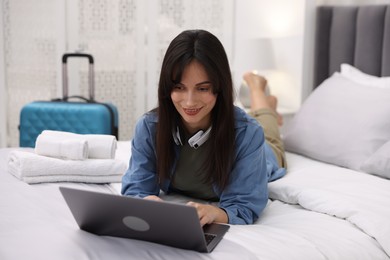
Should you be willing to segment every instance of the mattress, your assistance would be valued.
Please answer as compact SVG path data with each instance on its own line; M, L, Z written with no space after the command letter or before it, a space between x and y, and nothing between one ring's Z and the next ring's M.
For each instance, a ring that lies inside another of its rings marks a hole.
M209 254L175 248L149 242L105 236L99 236L80 230L59 191L58 186L71 187L115 194L120 194L121 183L99 184L73 183L56 183L26 184L7 172L7 159L9 152L16 149L22 150L27 148L8 148L0 150L0 259L242 259L390 259L390 226L387 221L390 217L390 182L382 178L320 162L292 153L287 153L289 169L285 177L269 184L270 199L265 210L257 222L252 225L231 225L230 229L218 246ZM116 158L126 161L130 158L130 142L119 142ZM185 202L187 198L175 195L163 198L179 202Z

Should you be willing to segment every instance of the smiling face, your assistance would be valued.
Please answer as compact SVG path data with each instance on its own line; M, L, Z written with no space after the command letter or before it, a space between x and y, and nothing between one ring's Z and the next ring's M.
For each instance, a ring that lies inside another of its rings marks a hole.
M174 105L179 114L181 115L184 125L191 135L200 129L206 130L211 124L211 112L215 105L217 99L217 95L213 93L213 87L205 70L202 64L194 60L186 66L182 74L182 77L179 83L175 84L171 93L171 98Z

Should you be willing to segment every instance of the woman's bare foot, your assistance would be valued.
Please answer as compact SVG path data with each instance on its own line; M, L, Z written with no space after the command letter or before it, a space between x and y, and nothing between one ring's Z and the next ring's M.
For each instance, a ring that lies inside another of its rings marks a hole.
M267 80L263 77L252 72L248 72L243 75L243 78L246 82L251 91L256 91L260 90L265 93L267 82Z
M266 95L266 90L267 80L263 77L252 72L246 72L243 77L247 84L249 88L250 92L251 106L251 110L254 111L264 108L268 108L273 110L277 115L277 119L279 127L283 124L283 119L281 115L277 111L277 97L270 95Z

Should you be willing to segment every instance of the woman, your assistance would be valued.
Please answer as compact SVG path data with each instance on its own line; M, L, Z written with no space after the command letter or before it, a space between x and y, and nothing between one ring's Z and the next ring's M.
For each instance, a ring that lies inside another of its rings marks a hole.
M233 86L227 57L223 47L219 40L209 32L201 30L189 30L181 33L170 43L163 61L158 90L158 108L145 114L137 124L132 144L132 153L129 168L122 180L122 194L129 196L136 196L148 199L161 200L158 196L161 188L165 193L174 192L207 201L218 201L218 205L190 202L188 204L195 207L202 225L214 222L237 224L251 224L258 218L268 201L267 182L285 175L284 151L279 135L275 110L276 100L272 101L264 95L265 81L262 77L249 73L244 76L251 90L258 97L253 97L253 116L257 118L264 117L268 126L263 125L264 129L270 129L270 142L266 144L263 129L255 119L233 105Z

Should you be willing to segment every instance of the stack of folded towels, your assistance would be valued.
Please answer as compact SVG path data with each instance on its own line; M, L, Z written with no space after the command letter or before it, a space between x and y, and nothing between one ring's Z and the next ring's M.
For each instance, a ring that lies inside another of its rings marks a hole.
M18 178L28 183L61 182L109 183L121 181L122 176L126 170L127 164L123 161L114 159L117 145L116 137L111 135L80 134L58 131L44 130L38 137L36 141L35 153L22 151L11 151L8 160L8 171Z

